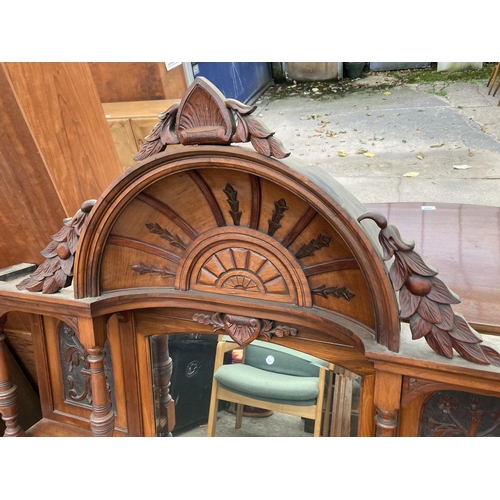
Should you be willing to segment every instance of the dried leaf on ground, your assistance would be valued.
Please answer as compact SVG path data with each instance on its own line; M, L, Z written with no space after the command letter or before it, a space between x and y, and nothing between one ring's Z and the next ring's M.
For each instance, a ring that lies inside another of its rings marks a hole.
M376 156L376 154L374 153L367 152L363 153L365 157L369 157L372 158Z
M389 95L392 93L388 91L387 91L383 93L385 94L383 95Z
M408 172L404 174L403 173L403 177L415 177L419 175L419 172Z
M337 154L342 157L344 157L348 156L348 153L346 153L342 151L338 151Z
M425 157L424 153L420 152L418 154L417 152L416 158L420 159L421 160Z

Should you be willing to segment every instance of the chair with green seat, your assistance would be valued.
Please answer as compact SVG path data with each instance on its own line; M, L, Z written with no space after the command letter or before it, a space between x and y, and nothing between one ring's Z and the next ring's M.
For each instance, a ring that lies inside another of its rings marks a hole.
M314 420L314 437L320 436L323 409L326 393L325 389L326 371L334 369L332 364L318 358L275 344L256 340L244 348L243 363L223 364L224 353L241 347L225 336L219 340L216 356L208 423L207 436L215 436L218 404L219 400L236 403L236 429L240 428L242 423L243 405L251 406L302 417Z

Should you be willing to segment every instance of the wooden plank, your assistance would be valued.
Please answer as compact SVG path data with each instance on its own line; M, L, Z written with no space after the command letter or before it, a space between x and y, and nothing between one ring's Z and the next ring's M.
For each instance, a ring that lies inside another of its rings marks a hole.
M90 62L90 69L102 103L139 101L144 100L181 99L187 87L184 71L182 65L167 72L165 62Z
M5 63L17 99L23 111L31 133L46 167L49 176L56 190L65 215L71 216L79 209L82 202L88 199L97 198L117 176L121 174L122 170L92 77L88 63Z
M158 115L169 109L174 104L180 102L180 99L164 99L160 100L152 100L124 102L110 102L102 103L102 106L106 119L129 119L149 117L155 117L159 122Z
M0 143L0 177L2 208L0 212L0 269L23 262L30 262L40 264L44 259L39 253L50 240L50 235L56 233L62 225L62 219L66 216L54 186L26 121L7 74L5 64L0 64L0 131L2 139Z

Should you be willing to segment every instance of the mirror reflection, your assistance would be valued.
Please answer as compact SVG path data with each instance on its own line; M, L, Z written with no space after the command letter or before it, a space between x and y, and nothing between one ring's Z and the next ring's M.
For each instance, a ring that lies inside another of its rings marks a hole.
M356 436L359 406L361 377L319 358L269 342L256 340L243 349L227 335L190 333L150 336L150 347L156 430L156 436L193 437L211 436L222 437L279 437Z

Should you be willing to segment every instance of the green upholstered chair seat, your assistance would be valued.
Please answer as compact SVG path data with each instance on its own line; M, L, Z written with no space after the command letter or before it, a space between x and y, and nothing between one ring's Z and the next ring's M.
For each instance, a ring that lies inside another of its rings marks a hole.
M242 395L265 401L302 406L314 405L318 396L318 378L288 375L268 371L244 364L230 364L221 366L216 372L214 376L221 387Z

